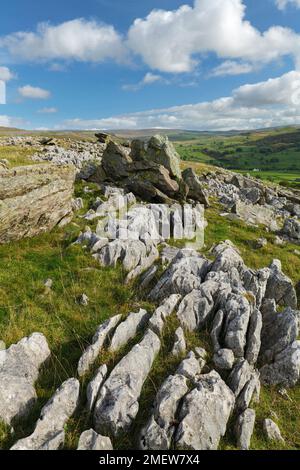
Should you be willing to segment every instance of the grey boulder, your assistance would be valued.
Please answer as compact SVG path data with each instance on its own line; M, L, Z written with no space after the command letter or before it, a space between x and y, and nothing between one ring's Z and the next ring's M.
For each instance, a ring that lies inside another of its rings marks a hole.
M116 436L122 431L128 430L139 410L139 399L143 385L151 369L154 360L160 349L160 341L157 335L149 329L140 343L134 346L128 354L117 364L104 384L101 388L95 407L94 414L94 420L95 430L101 433L102 431Z
M30 336L24 338L17 343L12 345L7 349L0 350L0 419L10 426L13 421L24 417L29 413L37 398L34 386L39 374L39 369L50 356L50 351L45 336L39 333L34 333Z
M64 442L64 427L69 419L73 414L77 407L79 399L79 391L80 385L78 380L73 378L64 382L61 386L43 408L41 412L39 420L38 420L34 431L30 436L20 440L13 446L11 450L57 450Z
M233 410L235 398L232 392L221 378L217 372L213 371L208 374L201 376L194 389L185 396L179 415L179 419L180 423L177 430L175 438L176 448L180 449L199 450L217 450L220 439L225 434L228 421Z

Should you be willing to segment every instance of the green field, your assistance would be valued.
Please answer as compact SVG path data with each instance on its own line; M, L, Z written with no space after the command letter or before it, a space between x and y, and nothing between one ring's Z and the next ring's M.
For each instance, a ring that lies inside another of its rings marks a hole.
M199 135L193 139L189 137L185 141L179 135L175 141L176 148L183 161L190 161L199 162L245 173L249 173L258 178L274 182L279 184L300 187L300 130L293 128L285 129L260 132L256 131L233 135Z

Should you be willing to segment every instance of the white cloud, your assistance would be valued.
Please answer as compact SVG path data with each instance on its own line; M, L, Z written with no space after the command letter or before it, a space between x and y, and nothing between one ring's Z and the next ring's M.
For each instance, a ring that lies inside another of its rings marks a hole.
M18 88L19 95L23 98L34 99L48 99L51 95L51 93L47 90L38 87L34 87L30 85L28 85Z
M21 127L26 125L27 123L22 118L18 118L5 115L0 115L0 126L3 127Z
M38 113L45 114L53 114L58 112L58 109L54 107L47 107L43 108L39 110L38 109Z
M284 10L289 4L292 4L298 8L300 8L300 0L275 0L277 5L280 10Z
M233 92L233 97L237 103L251 107L258 106L281 105L293 106L298 105L300 111L300 72L292 71L278 78L270 79L266 81L251 85L249 84L242 86Z
M73 61L99 62L109 59L120 62L129 60L130 53L139 56L153 70L175 73L191 72L208 53L216 54L220 59L231 62L230 74L237 73L246 73L246 66L265 64L288 55L293 57L297 66L300 67L300 35L291 29L280 26L273 26L263 32L254 27L246 17L246 7L243 0L194 0L193 6L183 5L176 10L153 10L144 18L137 18L123 37L113 26L94 21L79 18L54 25L47 23L40 23L35 31L21 31L0 37L0 46L16 60L25 61L49 61L51 70L60 70L64 62ZM278 7L283 8L290 0L277 0ZM300 5L300 0L293 0L293 4Z
M257 66L253 64L249 63L238 62L229 60L222 62L219 66L215 67L210 74L210 76L218 77L219 76L231 76L236 75L247 74L253 72L257 70Z
M59 59L83 61L100 62L108 58L119 60L125 57L125 49L122 43L121 37L112 26L83 19L75 19L55 26L47 23L40 23L37 28L37 32L17 32L0 38L0 47L6 48L11 55L23 61L40 61L49 60L54 61Z
M59 128L80 129L131 129L154 128L169 128L205 130L252 129L282 125L300 124L300 72L290 72L278 78L252 85L245 85L235 90L231 97L225 97L209 102L204 102L162 109L155 109L147 111L102 119L88 120L75 119L66 121Z
M162 82L167 83L167 81L160 75L154 74L150 72L149 72L147 73L146 73L142 80L135 84L126 84L122 86L122 89L126 91L136 91L144 87L145 86L150 85L156 82Z
M5 81L5 82L9 81L14 78L15 78L15 74L7 67L1 66L0 69L0 80Z
M166 72L181 73L193 70L203 55L209 52L215 53L218 57L228 59L241 59L245 61L256 63L266 63L286 55L292 55L298 60L300 56L300 36L290 29L278 26L274 26L262 33L254 27L245 18L245 6L242 0L195 0L193 7L184 5L174 11L154 10L144 19L136 19L130 29L128 35L128 45L136 54L140 55L145 63L151 68Z

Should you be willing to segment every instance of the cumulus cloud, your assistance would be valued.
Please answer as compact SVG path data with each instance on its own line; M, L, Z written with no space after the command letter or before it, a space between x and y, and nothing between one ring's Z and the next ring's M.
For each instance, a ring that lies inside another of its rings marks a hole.
M15 75L8 67L0 66L0 80L1 80L5 82L9 81L14 78L15 78Z
M38 109L38 113L43 114L53 114L58 112L58 109L54 107L47 107L43 108L39 110Z
M281 105L294 106L298 105L300 111L300 72L292 71L278 78L270 79L266 81L251 85L249 84L242 86L233 92L233 97L237 103L251 107L258 106Z
M215 67L210 74L210 76L218 77L219 76L231 76L236 75L247 74L253 72L257 69L257 66L253 64L228 60L223 62L219 65L220 66Z
M241 59L246 61L266 63L286 55L293 55L298 60L300 53L300 36L290 29L278 26L274 26L262 33L244 18L246 8L242 0L195 0L193 7L184 5L174 11L154 10L144 19L136 19L129 30L128 37L128 45L132 51L141 56L144 62L151 68L166 72L181 73L193 70L203 55L209 52L215 53L218 57L228 59Z
M124 57L125 51L121 37L116 31L113 26L107 25L93 21L88 21L84 19L75 19L56 25L52 25L48 23L42 23L38 25L36 32L17 32L0 38L0 47L6 48L11 55L23 61L38 61L49 60L54 61L58 59L99 62L109 58L113 59L120 60Z
M251 129L283 125L296 124L300 122L300 77L300 72L290 72L278 78L252 85L245 85L236 89L231 96L208 102L203 102L161 109L157 109L102 119L88 120L77 119L65 121L59 128L80 129L129 129L152 128L175 128L182 129L207 130Z
M122 36L113 26L82 18L78 18L55 25L44 23L39 24L36 31L21 31L0 37L0 48L4 48L14 59L24 61L50 61L52 69L60 69L66 61L78 61L99 62L109 59L117 61L127 61L130 55L140 57L150 69L165 72L178 73L191 72L210 53L216 54L220 59L233 62L226 65L228 74L242 73L253 64L264 64L288 55L293 57L296 63L300 68L300 35L288 28L274 25L262 33L246 19L246 7L243 0L194 0L194 5L184 5L174 10L153 10L144 18L137 18L129 28L127 35ZM277 0L278 6L283 9L290 0ZM300 5L300 0L293 0L293 4Z
M146 73L142 80L135 84L126 84L122 86L122 89L126 91L136 91L144 87L145 86L150 85L156 82L162 82L166 83L166 80L160 75L149 72L147 73Z
M300 8L300 0L275 0L277 5L280 10L284 10L290 3L298 8Z
M30 85L28 85L18 88L19 95L23 98L30 99L48 99L51 95L51 93L47 90L38 87L34 87Z

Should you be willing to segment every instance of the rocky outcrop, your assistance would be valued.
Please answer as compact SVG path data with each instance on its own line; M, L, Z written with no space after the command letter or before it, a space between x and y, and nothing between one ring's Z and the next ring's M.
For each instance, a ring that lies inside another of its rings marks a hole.
M187 249L185 250L180 250L171 263L167 270L163 274L161 278L151 292L149 296L151 300L158 300L163 299L166 295L170 295L171 293L185 295L192 291L192 290L200 287L202 281L207 273L210 262L198 253L192 250Z
M157 135L151 138L147 143L140 140L133 140L130 146L123 146L110 139L103 154L101 165L92 179L97 182L107 182L112 181L122 187L128 192L132 192L145 201L160 203L173 204L175 200L183 201L187 199L202 203L207 207L209 203L207 194L198 178L192 170L188 169L181 173L180 164L180 158L174 147L165 136Z
M79 394L79 384L78 380L71 378L62 384L60 388L55 393L42 410L34 431L30 436L20 440L13 446L11 450L57 450L63 445L65 436L64 428L68 420L73 414L78 406Z
M69 221L72 215L72 204L73 186L75 178L75 170L72 166L60 166L44 164L38 165L19 167L10 170L0 169L0 243L5 243L14 240L18 240L25 237L31 237L50 230L57 225L61 225Z
M45 337L39 333L33 333L31 336L24 338L16 344L10 346L8 349L0 350L0 419L10 426L14 421L25 417L31 410L36 400L37 396L34 386L39 374L39 369L44 362L50 357L50 351Z

